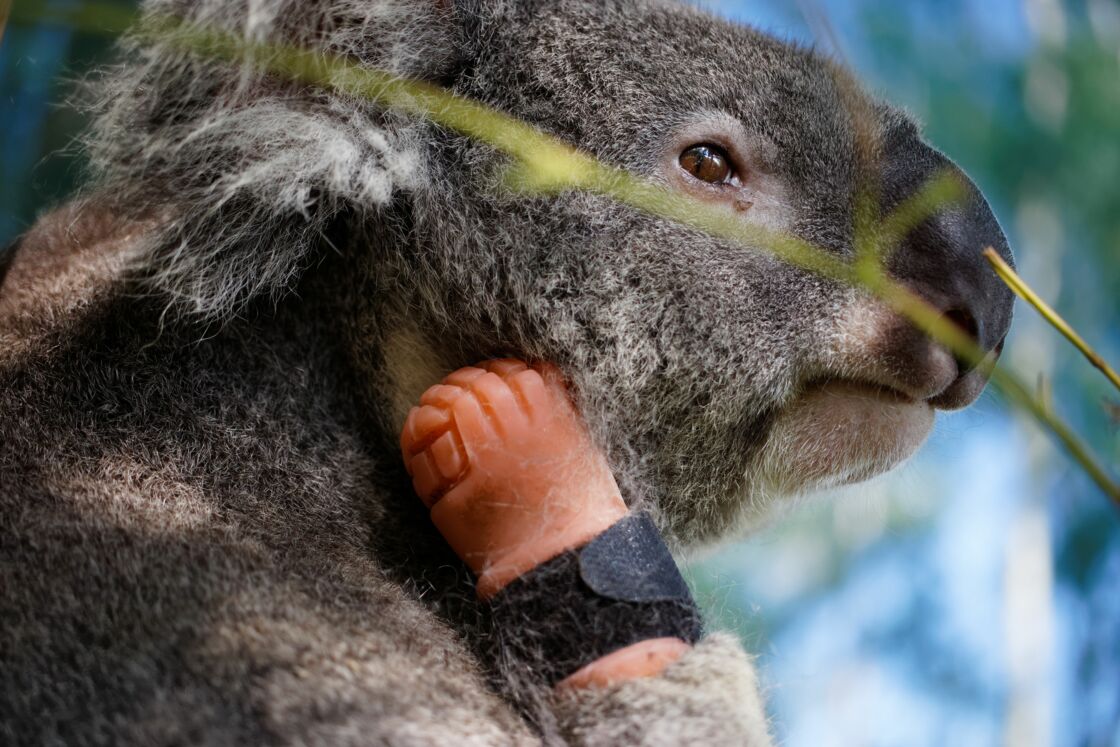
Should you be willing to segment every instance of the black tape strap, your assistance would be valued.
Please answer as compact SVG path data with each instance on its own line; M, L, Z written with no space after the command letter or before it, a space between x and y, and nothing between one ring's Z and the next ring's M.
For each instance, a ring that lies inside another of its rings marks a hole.
M700 615L687 586L652 520L646 514L633 514L622 519L583 547L565 552L508 584L491 601L492 618L501 637L501 655L523 671L532 671L533 679L553 685L601 656L650 638L677 637L694 644L702 633Z

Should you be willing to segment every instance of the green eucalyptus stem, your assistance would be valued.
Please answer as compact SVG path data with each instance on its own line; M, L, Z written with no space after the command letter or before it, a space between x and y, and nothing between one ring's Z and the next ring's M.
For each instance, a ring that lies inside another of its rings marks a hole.
M1030 305L1050 324L1081 352L1092 365L1101 371L1116 388L1120 391L1120 376L1095 349L1091 346L1006 263L992 248L988 247L984 251L984 256L1002 280L1010 287L1013 292Z
M117 36L127 31L137 22L138 16L134 11L121 5L102 2L84 2L72 7L46 7L45 1L31 2L23 0L11 8L10 21L14 24L27 25L43 23L62 25L84 33ZM0 8L13 5L11 0L0 0Z
M249 42L230 33L192 25L175 18L154 16L133 27L134 16L119 6L88 3L74 10L17 9L11 17L16 23L43 22L64 23L85 32L117 34L131 29L130 33L199 54L257 66L260 70L300 83L366 99L384 107L412 114L486 144L513 160L506 174L506 186L529 193L581 190L599 194L657 217L668 219L755 250L767 251L781 260L842 283L862 287L885 302L962 360L985 371L1004 397L1030 414L1119 507L1120 486L1098 462L1083 441L1041 400L1009 372L994 367L994 357L978 347L968 335L918 296L886 276L882 265L895 245L914 227L963 194L963 184L949 173L938 174L881 221L871 220L870 203L857 215L856 260L850 263L799 238L744 222L735 212L665 188L609 166L526 123L427 82L400 78L337 56L282 44Z

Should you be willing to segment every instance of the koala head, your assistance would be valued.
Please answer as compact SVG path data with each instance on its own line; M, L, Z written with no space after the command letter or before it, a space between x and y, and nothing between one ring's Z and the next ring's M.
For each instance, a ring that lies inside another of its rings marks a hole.
M768 496L863 480L895 466L915 451L932 427L935 409L960 408L977 398L984 380L870 296L775 260L763 249L726 242L601 198L575 193L528 198L495 190L502 160L483 146L433 133L433 180L415 194L410 213L414 252L400 281L413 289L411 309L423 309L434 340L460 339L462 364L481 354L504 353L557 362L571 376L585 414L609 446L630 493L654 501L680 537L706 539L750 519ZM914 123L894 108L869 98L830 60L692 9L654 3L518 3L479 22L484 42L454 85L458 92L520 117L615 166L739 213L742 220L796 235L842 257L853 255L854 202L862 184L877 186L884 215L951 163L922 140ZM991 244L1007 256L1007 244L983 197L970 185L967 199L919 226L893 253L890 273L967 329L986 350L998 350L1010 323L1011 295L985 267L980 251ZM880 142L875 158L860 153L862 129Z
M625 494L654 508L676 539L703 542L750 523L772 497L865 479L897 465L919 448L938 410L963 407L978 397L985 380L869 294L778 261L763 247L740 245L584 192L517 194L501 187L509 159L481 142L341 95L249 84L217 63L192 62L194 92L210 79L208 98L186 100L169 82L180 68L149 63L118 77L102 117L100 162L111 178L115 163L141 161L176 187L178 217L151 255L156 281L190 299L233 298L291 280L330 216L347 215L342 239L367 270L354 280L372 301L355 345L371 364L369 386L383 393L385 430L398 426L404 405L446 371L494 354L552 361L570 378L577 403L611 458ZM685 6L639 0L488 1L429 3L291 3L258 3L273 12L249 36L284 35L408 75L421 76L539 127L611 165L737 213L741 220L800 237L841 258L853 257L856 198L870 184L884 216L946 168L960 175L967 194L912 230L890 254L888 272L970 333L983 349L997 356L1011 320L1011 294L986 267L980 251L990 245L1009 259L1007 243L983 196L951 162L926 143L907 115L865 94L847 72L827 58ZM177 146L159 162L110 134L151 90L163 91L159 101L147 101L142 127ZM243 29L245 10L214 2L195 16ZM193 254L175 249L193 242L219 248ZM148 6L173 10L181 4L167 0Z

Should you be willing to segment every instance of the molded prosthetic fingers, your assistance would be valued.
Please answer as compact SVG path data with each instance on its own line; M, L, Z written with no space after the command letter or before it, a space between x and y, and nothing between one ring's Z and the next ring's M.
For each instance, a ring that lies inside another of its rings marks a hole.
M417 493L431 510L431 518L450 545L478 576L478 595L491 603L495 623L509 642L503 655L518 658L542 681L577 686L598 685L655 674L682 655L699 636L698 616L688 591L652 522L645 516L629 516L612 474L571 404L558 372L550 366L530 367L520 361L500 360L460 369L426 392L408 417L401 436L402 452Z
M517 361L499 360L457 370L422 395L420 405L409 413L400 442L416 491L431 511L432 520L455 551L478 576L478 595L487 599L518 576L567 549L584 544L626 515L627 509L602 454L593 447L554 370L542 367L540 372Z

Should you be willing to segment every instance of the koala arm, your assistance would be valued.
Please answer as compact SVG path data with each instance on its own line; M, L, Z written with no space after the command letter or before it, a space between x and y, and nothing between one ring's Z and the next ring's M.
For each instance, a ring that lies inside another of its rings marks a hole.
M401 437L402 450L416 490L443 536L478 577L478 596L490 602L494 621L507 641L498 654L512 680L533 679L527 685L538 690L559 682L547 697L556 729L568 742L582 745L651 744L768 745L769 739L752 663L731 635L713 635L690 647L700 631L694 603L652 523L628 513L601 453L593 446L567 395L558 371L548 365L531 368L518 360L490 361L456 371L426 392L407 418ZM654 593L641 593L653 583Z
M559 730L570 744L592 747L611 745L671 745L700 744L720 747L727 745L766 747L772 744L755 672L751 660L733 636L721 633L708 636L659 676L633 679L604 688L559 689L552 700Z

